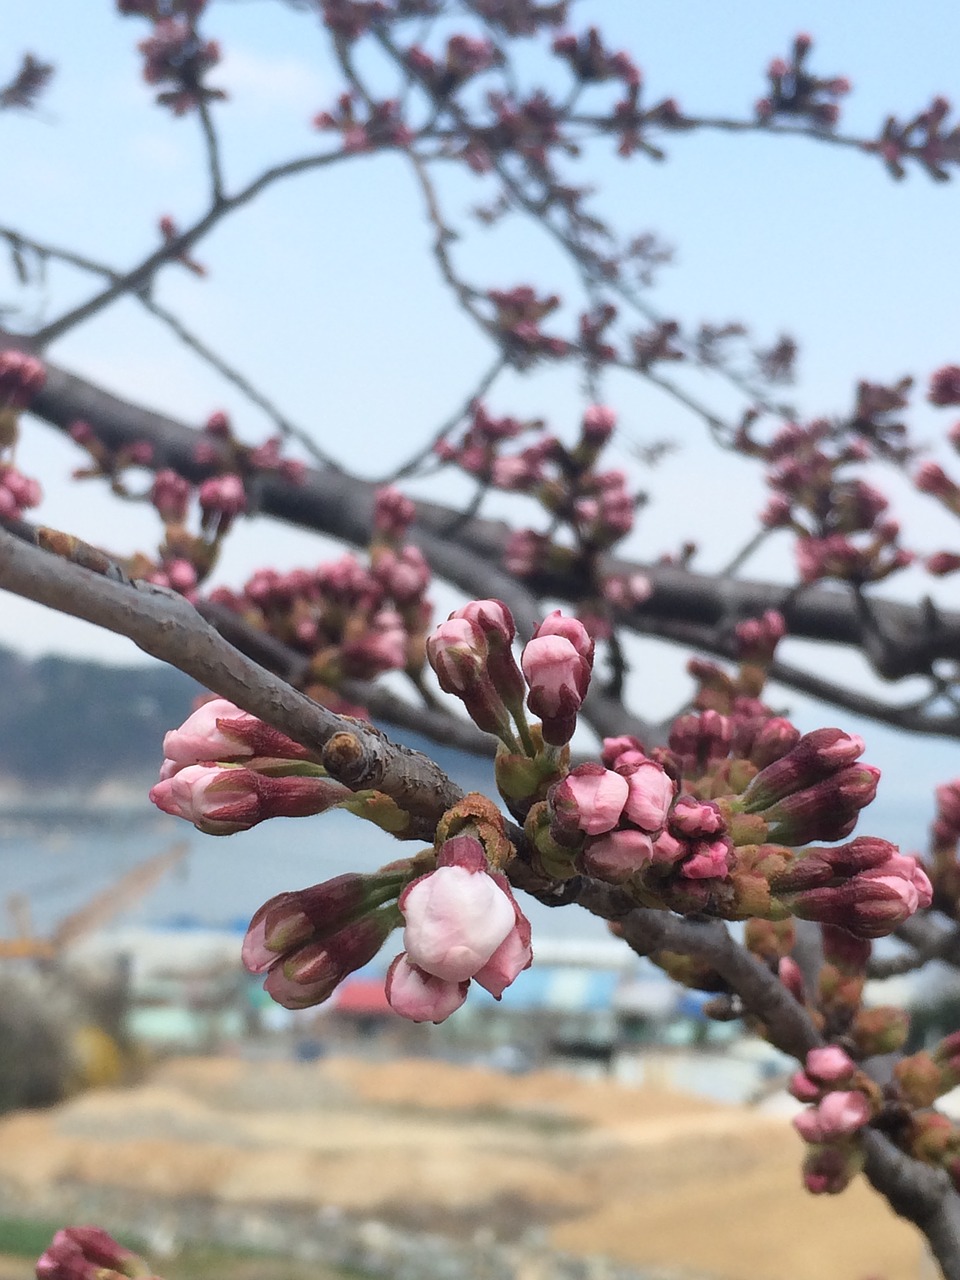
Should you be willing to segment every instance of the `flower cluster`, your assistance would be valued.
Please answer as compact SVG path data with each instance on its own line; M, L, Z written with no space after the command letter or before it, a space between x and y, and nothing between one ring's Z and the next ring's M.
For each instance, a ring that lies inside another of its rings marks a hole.
M503 61L502 56L490 40L472 37L461 34L454 34L448 39L443 61L436 59L419 45L411 45L406 52L406 63L434 97L443 99L449 96L469 80Z
M44 385L46 374L44 366L39 359L15 350L0 351L0 417L8 410L18 411L28 406L33 397Z
M252 918L242 948L242 962L252 974L266 974L265 989L278 1004L291 1009L310 1008L328 999L347 976L372 960L401 919L394 902L411 875L405 863L371 875L348 873L307 889L279 894L262 906Z
M296 1010L325 1002L347 976L373 959L395 927L403 926L403 950L394 958L386 977L386 999L398 1014L415 1022L441 1022L464 1003L471 981L476 981L499 1000L504 991L531 962L530 928L504 875L492 861L483 837L485 823L459 819L452 812L439 826L436 850L394 863L371 875L349 873L304 890L279 894L254 913L242 949L243 964L253 973L266 974L265 989L281 1005ZM502 845L502 820L494 823L499 839ZM446 834L451 825L459 827L458 834ZM476 796L481 814L486 803Z
M235 437L228 415L218 410L207 418L202 439L194 448L194 463L211 472L196 488L186 477L169 467L158 468L147 492L136 492L126 476L128 469L155 466L154 448L147 440L112 448L102 441L88 422L78 420L69 428L72 439L89 454L89 464L74 471L74 478L107 478L114 493L125 498L150 500L164 524L164 536L155 557L138 553L128 565L132 577L142 578L195 599L196 590L214 568L223 541L237 517L246 513L250 505L248 493L263 474L276 473L292 484L302 483L306 469L301 461L282 457L282 437L271 437L256 446L244 445ZM194 498L199 508L199 532L193 533L188 524Z
M887 841L864 837L833 847L798 848L815 840L840 841L852 832L861 809L874 798L880 771L858 762L863 741L833 728L802 735L783 718L740 714L728 717L710 710L681 717L673 726L669 747L647 754L636 739L605 739L602 765L582 764L550 789L545 805L531 809L526 829L555 873L565 855L570 868L622 886L640 902L684 912L699 911L729 919L801 917L839 926L862 938L882 937L933 898L930 882L915 858L903 855Z
M821 78L810 73L805 65L813 43L809 35L799 34L794 40L789 61L778 57L772 60L767 69L769 88L767 94L756 103L756 113L760 120L767 121L779 116L802 117L819 126L831 128L838 122L840 113L839 99L850 92L850 82L844 77Z
M796 558L801 580L806 584L832 577L859 585L883 579L912 563L913 554L900 546L900 525L889 517L887 499L870 485L849 472L849 468L866 463L875 452L864 434L854 434L821 418L806 425L787 423L763 446L751 436L748 423L739 433L738 448L762 459L768 466L767 483L775 493L760 517L766 528L788 528L796 534Z
M553 52L567 62L577 80L585 84L614 79L623 80L627 86L639 86L641 79L640 72L630 55L624 51L610 52L604 45L598 28L591 27L579 37L568 33L557 37L553 43Z
M544 743L560 748L570 741L591 677L594 643L580 622L556 612L543 621L521 654L522 675L511 650L516 631L514 620L506 606L498 600L476 601L453 612L427 639L427 656L443 690L460 698L473 720L480 728L499 737L509 752L538 755L527 722L523 703L542 720L540 731Z
M960 164L960 124L946 125L951 108L949 101L941 96L935 96L928 108L903 123L888 115L878 140L868 148L880 155L889 173L898 180L905 176L906 171L903 161L909 157L916 159L934 180L940 182L948 181L950 177L949 166Z
M226 98L225 92L205 84L205 76L221 60L220 47L216 41L203 39L196 30L195 21L201 7L195 3L180 7L185 10L184 16L155 16L161 13L160 4L142 5L121 11L137 13L152 18L154 25L152 35L139 42L138 47L144 59L142 76L147 84L165 86L157 96L158 103L171 109L175 115L183 115L210 101Z
M569 352L570 346L566 340L547 334L541 327L542 320L560 307L561 301L558 295L539 296L532 287L523 285L507 290L490 289L486 293L494 309L494 325L514 359L523 366L539 356L561 357Z
M595 583L596 597L584 601L580 616L595 637L604 639L610 635L613 610L630 610L650 595L650 581L640 574L612 574L598 562L599 553L608 550L630 532L634 524L637 499L629 492L627 473L620 469L602 470L598 465L601 453L613 435L617 416L607 405L591 404L583 414L578 441L570 448L546 430L543 421L522 421L512 417L493 418L481 401L474 404L466 431L456 444L444 438L435 448L441 460L455 463L489 487L527 495L539 502L554 523L567 527L574 547L564 546L531 529L514 530L505 547L505 565L511 573L528 578L546 567L571 572ZM536 433L536 440L510 453L503 447L523 434Z
M344 150L350 152L362 152L390 146L405 147L412 141L413 134L403 122L399 101L392 99L370 104L364 117L357 114L355 95L349 91L340 95L333 110L320 112L313 119L314 128L324 131L334 130L340 134Z
M374 528L368 567L350 553L310 570L296 569L283 573L267 569L255 572L239 594L221 588L211 592L210 599L240 614L247 622L310 658L310 693L329 703L331 690L336 690L345 678L368 680L390 670L418 671L423 666L425 637L433 609L424 595L432 576L420 549L404 540L413 512L413 504L390 486L377 491L373 515Z
M814 1104L794 1118L794 1128L812 1148L804 1163L804 1185L814 1194L836 1194L843 1190L863 1166L864 1158L856 1136L874 1117L879 1107L879 1090L839 1046L831 1045L811 1050L806 1057L804 1070L796 1073L791 1082L791 1092L799 1101Z
M274 817L300 817L320 813L353 797L349 789L327 778L319 761L301 746L224 699L214 699L201 705L179 729L170 731L163 740L164 758L159 780L149 792L150 800L161 810L191 822L199 830L212 835L231 835Z

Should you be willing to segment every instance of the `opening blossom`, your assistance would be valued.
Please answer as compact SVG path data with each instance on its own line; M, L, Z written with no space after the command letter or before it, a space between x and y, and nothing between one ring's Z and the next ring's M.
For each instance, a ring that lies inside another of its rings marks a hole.
M490 870L482 844L472 836L455 836L444 843L436 870L412 882L401 894L398 905L405 921L404 952L396 958L387 976L387 999L398 1013L415 1021L441 1021L463 1003L471 978L499 998L503 991L532 960L529 924L520 911L505 876Z

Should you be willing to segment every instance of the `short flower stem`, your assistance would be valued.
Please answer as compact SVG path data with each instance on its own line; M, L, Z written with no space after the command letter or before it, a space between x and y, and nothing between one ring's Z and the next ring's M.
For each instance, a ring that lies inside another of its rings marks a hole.
M536 757L537 749L533 741L522 703L513 713L520 735L523 746L523 752L531 759Z

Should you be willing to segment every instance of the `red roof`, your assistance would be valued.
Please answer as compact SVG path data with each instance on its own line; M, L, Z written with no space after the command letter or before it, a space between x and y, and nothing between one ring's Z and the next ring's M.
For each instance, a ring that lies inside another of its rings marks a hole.
M334 1009L339 1012L362 1015L380 1015L389 1014L393 1012L386 998L383 979L371 978L349 978L338 987L334 1000Z

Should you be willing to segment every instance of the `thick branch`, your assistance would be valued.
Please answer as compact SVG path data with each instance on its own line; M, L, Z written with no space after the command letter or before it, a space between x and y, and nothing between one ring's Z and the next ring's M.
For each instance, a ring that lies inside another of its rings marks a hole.
M384 792L414 816L410 835L432 840L438 819L463 793L424 755L391 743L375 729L338 716L312 701L228 644L182 596L144 583L129 585L113 581L27 543L0 526L0 588L126 636L147 653L185 672L213 691L278 728L321 756L330 773L355 790L374 788Z
M654 634L671 624L697 624L699 631L686 640L673 633L666 637L721 652L719 639L737 618L758 616L771 607L783 610L791 635L859 649L865 646L864 623L851 596L845 591L811 587L800 591L786 586L697 573L681 567L613 561L610 571L627 574L643 571L653 584L653 595L626 620L639 633ZM153 443L157 466L170 466L197 481L210 472L193 457L199 433L173 419L129 403L53 365L47 365L47 383L34 399L31 412L66 431L78 417L89 422L107 445L114 448L138 439ZM457 529L455 537L445 533L458 513L438 503L420 502L413 533L438 575L471 592L502 597L515 610L522 633L536 624L528 605L529 595L500 566L509 529L504 523L474 518ZM375 485L330 467L310 470L303 485L293 486L272 473L263 477L260 511L264 514L362 546L368 543ZM955 657L960 648L960 612L938 612L875 597L871 611L887 641L882 675L889 679L927 672L934 659ZM857 710L919 731L957 732L952 725L890 709L869 700L858 700ZM557 575L542 574L529 585L536 595L578 601L585 585ZM782 666L776 676L788 684L795 682L816 694L811 677ZM0 335L0 348L30 349L23 339ZM819 696L834 697L832 685Z

